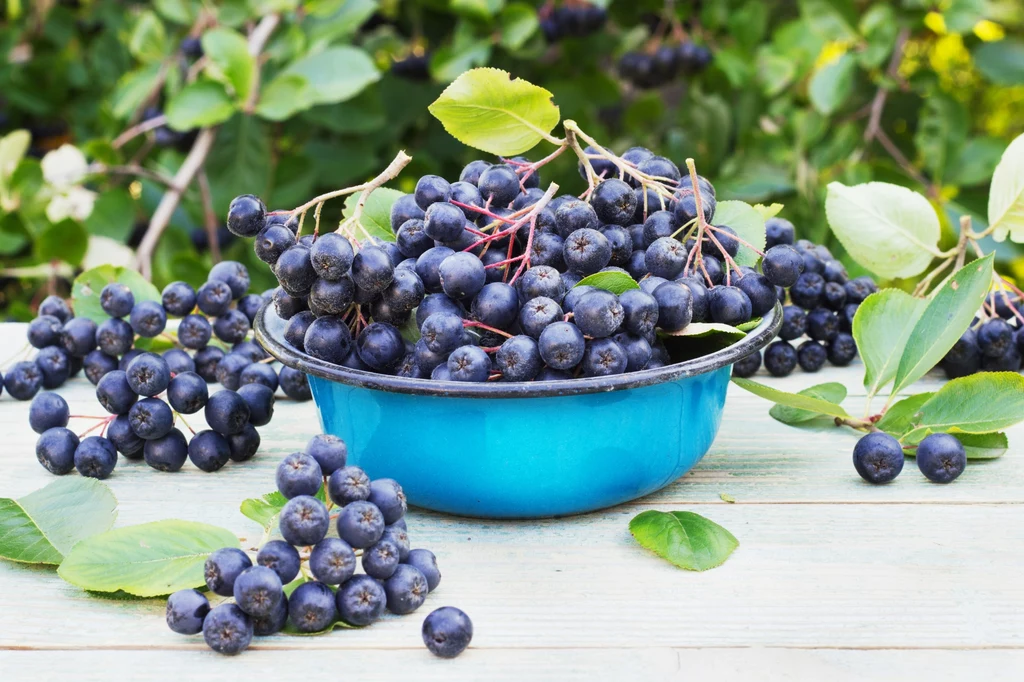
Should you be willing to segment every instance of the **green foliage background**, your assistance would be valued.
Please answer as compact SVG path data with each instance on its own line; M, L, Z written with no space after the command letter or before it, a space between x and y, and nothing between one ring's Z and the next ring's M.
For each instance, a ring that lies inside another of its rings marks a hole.
M378 171L403 147L415 158L394 186L408 191L424 172L454 177L478 152L460 146L427 112L427 106L454 77L471 66L494 65L551 90L562 114L618 151L642 143L680 162L689 155L716 185L720 198L783 203L800 236L829 243L823 188L834 179L850 185L876 179L910 186L942 208L945 236L951 244L963 213L982 229L990 175L1008 141L1024 131L1024 6L1014 0L877 1L831 0L612 0L606 25L593 35L548 44L538 26L551 4L503 0L273 0L37 1L8 0L0 40L0 129L31 131L29 156L0 171L0 252L3 308L9 318L26 318L39 298L53 290L63 293L96 235L136 245L167 187L137 172L111 173L109 168L128 166L165 179L178 171L199 128L215 127L218 132L198 178L190 182L153 256L153 278L158 287L177 278L201 284L212 256L205 246L204 178L208 183L215 221L221 223L233 195L259 193L271 208L291 208L319 192L361 182ZM615 62L625 52L655 45L674 14L691 40L711 47L714 63L699 76L683 77L658 90L638 90L616 78ZM85 186L98 194L89 218L51 223L44 209L51 198L38 159L64 142L78 146L93 165ZM115 149L114 140L139 121L146 106L158 106L184 138L170 146L156 146L152 130ZM273 279L245 242L226 243L223 256L251 262L254 279L269 288ZM261 18L281 16L259 57L248 58L244 42ZM565 156L544 170L567 191L583 191L572 160ZM1011 243L996 247L1001 269L1024 280L1024 263ZM422 57L430 73L414 80L391 72L394 61ZM180 49L186 36L201 37L207 57L197 63ZM339 219L341 203L327 205L323 220Z

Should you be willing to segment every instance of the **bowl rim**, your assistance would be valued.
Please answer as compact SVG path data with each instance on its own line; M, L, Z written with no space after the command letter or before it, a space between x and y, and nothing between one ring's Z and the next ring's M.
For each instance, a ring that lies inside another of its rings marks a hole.
M732 364L749 354L765 347L774 339L782 323L782 306L779 302L746 336L725 348L700 357L657 368L615 375L540 382L475 383L412 378L373 373L332 364L305 354L273 334L267 326L267 319L277 318L283 326L284 320L277 315L271 301L267 301L258 311L253 324L256 339L268 353L284 365L313 376L348 385L388 392L436 397L483 398L517 398L573 396L638 388L708 373Z

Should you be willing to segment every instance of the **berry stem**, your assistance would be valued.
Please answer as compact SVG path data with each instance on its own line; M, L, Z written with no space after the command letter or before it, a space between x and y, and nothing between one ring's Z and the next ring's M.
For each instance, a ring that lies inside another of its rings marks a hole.
M396 156L386 168L373 179L365 183L336 190L322 194L291 210L290 214L304 213L310 209L329 200L358 192L362 192L352 216L349 220L358 220L364 208L368 197L370 193L396 177L401 171L412 159L404 150L400 150Z
M512 338L512 335L507 332L498 329L477 321L471 320L463 320L463 327L474 327L483 329L506 337L507 338Z
M108 424L116 418L116 415L110 415L103 418L94 425L90 427L86 430L78 435L80 439L84 437L97 429L102 428L105 430L106 425Z
M192 428L184 418L182 414L176 411L175 410L174 415L176 419L180 419L181 421L192 434L194 436L196 435L196 431Z

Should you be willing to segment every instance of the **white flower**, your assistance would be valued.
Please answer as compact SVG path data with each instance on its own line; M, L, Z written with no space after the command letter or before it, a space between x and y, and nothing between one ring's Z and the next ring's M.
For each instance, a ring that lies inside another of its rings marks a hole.
M46 208L47 218L54 224L68 218L81 222L85 220L91 215L96 199L95 193L82 187L71 187L67 192L53 196Z
M85 178L88 170L88 163L83 153L73 145L66 144L46 154L41 161L42 170L45 181L50 185L59 190L65 189L75 185Z

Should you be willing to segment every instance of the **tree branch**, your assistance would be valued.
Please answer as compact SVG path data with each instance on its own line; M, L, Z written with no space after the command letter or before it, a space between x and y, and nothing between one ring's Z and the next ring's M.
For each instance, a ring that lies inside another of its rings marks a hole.
M181 199L183 194L205 162L216 136L216 128L204 128L198 135L192 148L174 177L173 187L164 195L154 212L148 228L137 250L136 260L140 271L147 278L152 278L152 256L159 241ZM260 53L280 20L279 14L272 14L263 18L250 34L248 41L249 53L255 56Z
M218 234L218 223L216 214L213 203L212 194L205 169L201 169L198 175L198 184L202 201L204 214L204 225L208 240L211 254L214 263L220 262L222 257L220 250Z
M884 110L888 92L883 86L879 86L871 104L869 121L863 136L865 144L870 143L879 132L881 117ZM891 58L886 73L886 77L893 78L897 74L904 47L909 37L909 29L903 28L899 33L896 39Z

